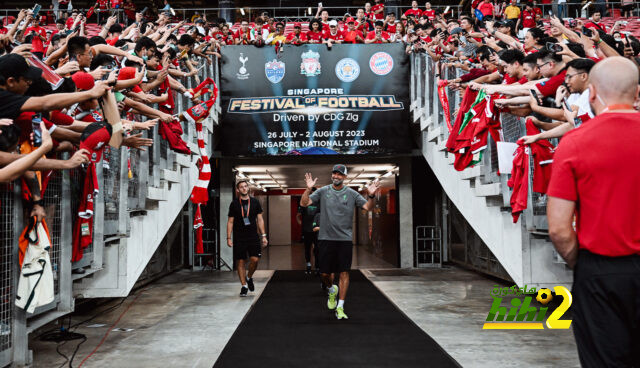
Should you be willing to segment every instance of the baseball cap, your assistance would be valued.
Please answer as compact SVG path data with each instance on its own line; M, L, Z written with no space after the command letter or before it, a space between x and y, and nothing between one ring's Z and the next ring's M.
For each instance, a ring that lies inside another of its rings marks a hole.
M452 35L456 34L464 32L462 31L464 30L460 27L455 27L457 28L453 28L450 33Z
M0 75L6 79L11 77L16 78L23 77L27 79L34 80L38 78L42 75L42 70L38 68L29 65L25 59L21 56L16 54L8 54L0 57Z
M346 23L355 23L355 19L352 17L350 17L346 19Z
M332 174L336 172L339 173L343 175L347 175L347 168L345 165L341 164L337 164L333 166Z
M336 20L333 20L329 21L329 26L338 26L338 22Z
M88 125L83 132L80 139L80 149L86 149L89 153L89 158L93 163L100 161L104 149L111 137L112 133L112 128L110 124L103 122L95 122Z
M78 91L82 91L89 90L93 88L95 84L94 78L90 74L85 72L80 71L72 74L72 79L76 86Z
M301 28L301 23L299 22L295 22L293 25L294 28Z

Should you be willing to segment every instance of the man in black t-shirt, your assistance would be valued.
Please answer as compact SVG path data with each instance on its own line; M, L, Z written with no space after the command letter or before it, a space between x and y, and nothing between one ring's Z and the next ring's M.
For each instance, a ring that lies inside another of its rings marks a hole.
M314 204L307 207L298 206L298 213L296 219L298 224L302 225L302 232L305 249L306 273L311 274L311 247L313 244L313 249L315 261L316 274L319 275L318 247L317 246L317 233L313 231L313 224L315 215L319 212L319 207ZM312 191L316 190L315 186Z
M232 201L229 207L227 229L227 245L233 248L233 257L242 286L240 293L241 298L246 296L248 291L254 291L254 285L252 277L258 265L262 247L266 247L268 243L262 215L262 209L259 201L249 195L249 182L242 180L235 184L239 194L236 200ZM245 262L248 257L250 259L247 275L246 273Z

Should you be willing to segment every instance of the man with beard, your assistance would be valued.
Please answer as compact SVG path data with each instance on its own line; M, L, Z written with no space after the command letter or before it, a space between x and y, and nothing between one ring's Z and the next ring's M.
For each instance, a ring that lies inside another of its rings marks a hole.
M252 277L257 268L261 253L262 247L266 247L268 243L262 213L263 212L259 201L249 195L249 183L245 180L241 180L236 183L236 188L239 194L237 200L231 202L229 207L227 227L227 245L233 248L233 258L236 263L236 266L241 285L240 297L246 297L248 291L254 291L254 285ZM247 257L250 260L247 274L245 265Z
M347 176L347 169L345 165L338 164L333 167L331 179L332 184L319 188L311 194L317 180L309 173L305 174L306 189L300 201L300 206L305 207L315 203L321 208L320 221L321 225L318 238L320 265L320 271L324 285L329 288L329 293L327 305L329 310L335 310L336 319L349 319L344 311L344 303L349 283L349 272L352 260L352 233L353 227L352 220L356 206L368 211L373 210L375 195L380 183L376 180L367 186L368 200L354 190L343 184ZM334 285L330 273L339 273L339 286ZM336 304L336 297L339 293L339 300Z

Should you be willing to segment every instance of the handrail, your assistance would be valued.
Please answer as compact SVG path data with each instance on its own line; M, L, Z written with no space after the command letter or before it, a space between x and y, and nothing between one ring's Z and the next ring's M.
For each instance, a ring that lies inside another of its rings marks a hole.
M73 222L77 217L77 208L82 190L79 186L82 174L80 169L53 172L43 197L48 224L52 239L52 247L50 254L54 276L55 301L28 315L14 306L19 271L18 262L18 238L25 224L23 216L20 185L18 181L1 187L0 194L0 263L3 267L0 271L0 366L5 366L7 357L17 364L27 364L29 357L27 339L31 331L63 315L73 311L73 281L99 271L103 268L103 253L106 243L127 235L130 213L144 209L147 198L147 187L160 188L162 169L173 170L177 155L164 144L157 127L144 134L154 138L154 143L146 153L124 147L111 149L103 155L103 159L96 167L101 190L95 199L93 243L83 251L83 260L71 263ZM199 70L200 81L210 76L219 84L218 59ZM213 124L217 124L220 101L205 122L205 140L212 142ZM195 143L195 129L185 122L183 140ZM183 94L174 94L177 106L187 108L193 104ZM71 272L80 269L85 272L81 274ZM129 178L129 161L133 177ZM185 84L191 84L191 76ZM192 144L192 152L198 147Z

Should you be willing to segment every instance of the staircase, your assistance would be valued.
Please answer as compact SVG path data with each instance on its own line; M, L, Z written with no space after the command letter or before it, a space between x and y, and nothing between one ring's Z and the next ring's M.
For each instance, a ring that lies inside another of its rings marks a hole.
M536 193L529 193L529 204L517 223L513 223L509 202L511 193L506 183L509 175L498 175L495 143L491 139L480 164L460 172L453 169L454 156L445 149L448 133L443 110L438 99L434 62L427 55L412 55L411 92L413 121L421 126L421 151L451 201L518 286L552 287L558 285L569 285L572 281L572 272L556 253L549 238L545 212L546 198ZM505 140L515 142L524 133L524 121L504 113L501 118ZM448 91L452 124L461 99L457 91ZM443 69L442 78L452 79L458 76L456 69Z

